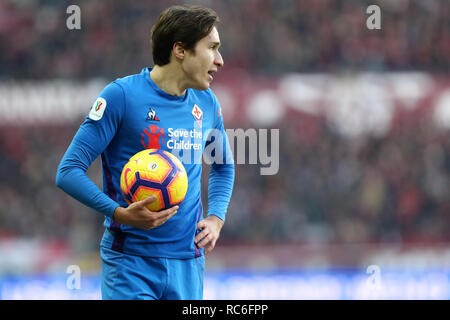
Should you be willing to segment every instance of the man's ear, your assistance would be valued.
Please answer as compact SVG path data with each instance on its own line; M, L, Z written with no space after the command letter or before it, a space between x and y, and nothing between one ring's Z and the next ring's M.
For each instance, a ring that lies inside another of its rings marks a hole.
M180 42L175 42L172 49L172 52L177 59L182 60L184 59L185 54L186 50L184 48L182 43Z

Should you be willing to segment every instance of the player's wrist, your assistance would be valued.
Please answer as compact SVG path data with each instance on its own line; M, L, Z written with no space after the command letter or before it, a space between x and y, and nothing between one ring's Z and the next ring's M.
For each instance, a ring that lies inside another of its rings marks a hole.
M210 220L215 222L220 231L224 224L224 222L221 218L214 214L210 214L206 217Z
M122 223L122 220L125 208L120 206L118 206L115 210L113 214L113 220L114 220L119 223Z

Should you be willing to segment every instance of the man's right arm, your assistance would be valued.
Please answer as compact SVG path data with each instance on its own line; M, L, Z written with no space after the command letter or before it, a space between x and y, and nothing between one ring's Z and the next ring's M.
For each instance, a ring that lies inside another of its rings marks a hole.
M77 132L62 159L57 170L56 179L57 186L70 195L82 203L94 209L111 218L119 204L103 192L85 173L91 164L106 148L116 133L121 121L125 106L125 97L122 87L115 83L110 83L102 92L94 103L88 116Z
M87 176L86 172L91 164L106 148L116 133L116 129L120 124L125 104L123 89L118 84L112 83L106 87L99 97L103 99L103 105L98 105L99 98L95 102L88 117L76 134L61 161L57 170L56 181L57 186L82 203L122 224L144 229L151 229L164 223L177 212L178 206L173 207L159 212L151 212L145 206L155 200L153 196L132 204L125 208L121 206L107 195ZM107 109L101 110L102 106Z

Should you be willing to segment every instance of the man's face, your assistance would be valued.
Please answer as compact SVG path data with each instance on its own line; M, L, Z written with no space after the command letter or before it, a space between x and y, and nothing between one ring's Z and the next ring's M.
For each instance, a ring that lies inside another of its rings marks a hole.
M213 27L210 33L205 37L198 41L193 51L187 50L182 65L182 67L187 79L189 85L188 87L200 90L205 90L209 88L213 79L214 73L218 71L219 67L223 66L223 60L221 54L219 53L220 41L218 32L215 26Z

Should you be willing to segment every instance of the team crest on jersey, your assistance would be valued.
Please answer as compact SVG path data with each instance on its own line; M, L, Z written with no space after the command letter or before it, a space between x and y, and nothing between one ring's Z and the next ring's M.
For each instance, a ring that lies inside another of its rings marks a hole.
M160 121L158 117L156 115L156 111L152 108L150 106L150 111L148 112L146 120L155 121Z
M194 104L194 106L192 110L192 114L200 127L202 127L203 112L202 111L198 105Z

